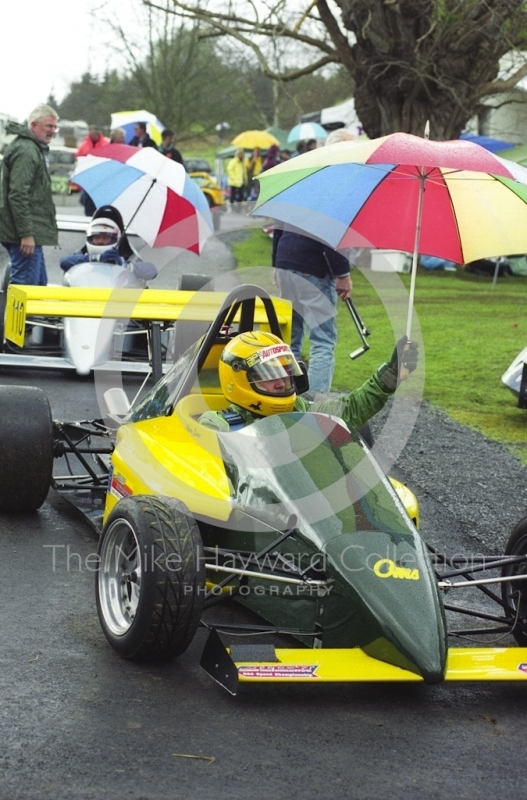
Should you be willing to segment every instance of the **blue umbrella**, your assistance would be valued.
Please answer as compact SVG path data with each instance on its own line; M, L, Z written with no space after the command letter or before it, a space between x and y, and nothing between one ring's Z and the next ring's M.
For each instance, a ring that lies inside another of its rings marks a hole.
M507 149L515 147L515 145L505 141L491 137L464 132L460 135L460 139L477 144L489 151L493 153L499 153Z
M299 124L293 127L289 133L287 139L288 143L312 139L325 139L327 136L327 132L324 127L315 122L308 122Z

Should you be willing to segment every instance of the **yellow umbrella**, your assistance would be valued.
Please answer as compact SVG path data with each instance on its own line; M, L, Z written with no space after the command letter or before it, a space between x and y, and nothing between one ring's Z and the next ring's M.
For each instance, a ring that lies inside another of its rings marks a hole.
M231 144L238 147L246 149L261 148L265 149L270 147L272 145L280 145L279 140L274 136L266 131L260 130L248 130L239 134L232 140Z

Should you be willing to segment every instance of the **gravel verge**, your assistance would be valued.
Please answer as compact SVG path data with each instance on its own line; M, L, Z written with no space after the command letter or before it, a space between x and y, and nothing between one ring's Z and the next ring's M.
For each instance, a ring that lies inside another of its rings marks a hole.
M421 531L425 539L436 546L461 543L467 547L482 545L491 552L502 552L509 535L518 521L527 514L527 468L500 444L453 420L443 411L423 401L420 407L416 423L405 447L390 472L408 485L418 497L421 509ZM389 405L370 422L375 437L381 431L390 409ZM384 456L389 460L393 455L386 451Z

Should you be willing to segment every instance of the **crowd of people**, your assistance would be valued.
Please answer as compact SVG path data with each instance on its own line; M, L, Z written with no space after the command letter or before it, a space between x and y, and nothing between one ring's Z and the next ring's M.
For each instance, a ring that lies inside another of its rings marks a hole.
M261 148L256 147L248 156L243 148L239 148L233 157L227 162L226 173L230 204L244 201L257 199L258 193L258 187L257 178L259 174L295 156L316 148L318 142L314 139L298 142L296 149L293 151L287 148L281 148L273 143L263 156Z

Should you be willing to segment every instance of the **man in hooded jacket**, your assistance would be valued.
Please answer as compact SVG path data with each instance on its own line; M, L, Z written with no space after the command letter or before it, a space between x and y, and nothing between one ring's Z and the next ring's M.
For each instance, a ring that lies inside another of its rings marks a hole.
M57 129L58 115L54 109L46 105L40 105L30 113L27 126L10 122L6 131L16 137L6 148L0 171L0 241L9 252L11 273L10 282L17 284L47 285L47 276L42 247L58 245L58 234L48 166L49 143Z

